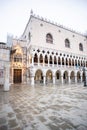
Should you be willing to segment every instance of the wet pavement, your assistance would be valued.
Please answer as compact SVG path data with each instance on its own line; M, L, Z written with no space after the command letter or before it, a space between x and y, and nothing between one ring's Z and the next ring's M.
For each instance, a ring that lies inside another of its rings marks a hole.
M83 87L83 84L75 85L76 84L68 85L55 85L55 86L50 84L45 86L41 85L35 85L34 87L29 85L22 85L18 84L16 85L12 85L10 91L8 92L3 92L2 88L0 88L0 130L87 130L87 87Z

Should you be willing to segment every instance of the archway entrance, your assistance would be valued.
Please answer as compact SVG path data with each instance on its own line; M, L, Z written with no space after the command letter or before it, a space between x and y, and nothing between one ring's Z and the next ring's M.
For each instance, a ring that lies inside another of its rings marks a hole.
M53 79L52 73L51 69L50 71L49 69L46 74L46 79L47 83L52 83L52 77Z
M81 81L80 72L78 70L77 75L77 82L80 82Z
M85 80L85 73L83 71L83 76L82 77L84 83Z
M68 83L68 72L66 70L63 75L64 82L67 83Z
M57 83L61 82L60 73L59 69L57 72L56 70L56 83Z
M43 74L41 70L39 69L38 69L35 74L35 82L38 83L43 83Z
M16 83L21 83L22 81L22 69L14 69L13 82Z
M75 76L74 71L72 71L70 76L71 82L71 83L75 83Z

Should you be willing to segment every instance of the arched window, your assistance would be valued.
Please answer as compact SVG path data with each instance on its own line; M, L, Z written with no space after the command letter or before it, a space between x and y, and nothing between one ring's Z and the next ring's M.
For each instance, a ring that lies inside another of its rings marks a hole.
M64 65L64 58L62 56L62 65Z
M79 50L82 51L83 51L83 46L81 42L79 45Z
M45 57L45 63L48 64L48 58L46 54Z
M40 56L40 63L43 63L43 57L41 53Z
M59 56L58 58L58 64L60 65L61 64L61 60Z
M65 47L70 48L70 41L67 39L65 39Z
M68 59L66 57L66 65L68 65Z
M71 59L69 57L69 66L71 66Z
M38 61L38 57L36 53L35 52L34 58L34 62L37 63Z
M50 56L49 61L50 64L52 64L52 56Z
M49 43L53 43L53 38L51 34L49 32L46 36L46 42Z
M56 56L54 56L54 64L57 64Z
M18 54L14 55L14 62L22 62L22 55L21 54Z
M74 66L74 59L72 59L72 66Z

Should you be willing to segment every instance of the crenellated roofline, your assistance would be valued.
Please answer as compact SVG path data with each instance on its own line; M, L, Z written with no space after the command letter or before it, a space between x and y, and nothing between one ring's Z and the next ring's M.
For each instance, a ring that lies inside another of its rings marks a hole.
M30 16L30 17L24 31L22 35L25 33L27 26L28 26L31 19L33 17L44 22L48 23L61 28L71 32L85 37L86 39L87 37L87 35L86 35L82 33L67 27L63 25L59 24L56 22L50 20L46 18L44 18L38 15L34 14L32 10L31 9Z

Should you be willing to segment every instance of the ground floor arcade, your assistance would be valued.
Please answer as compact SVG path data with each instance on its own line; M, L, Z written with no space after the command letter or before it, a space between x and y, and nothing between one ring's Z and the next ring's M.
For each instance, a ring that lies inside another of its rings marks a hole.
M31 72L32 72L30 77L31 81L31 84L34 85L36 83L41 83L45 84L50 83L56 84L60 83L64 84L62 83L82 83L85 79L85 75L87 74L82 71L78 70L67 70L69 69L63 70L59 70L45 69L32 69Z
M49 67L45 68L44 66L44 68L32 66L34 67L32 68L33 67L26 69L25 73L26 72L25 74L23 70L24 69L13 69L13 71L11 72L14 72L10 75L11 79L11 82L12 84L17 83L23 83L23 84L25 83L33 85L36 84L40 83L43 84L50 84L48 83L57 84L63 84L67 83L69 84L76 83L80 83L84 82L84 81L87 76L87 71L83 72L82 70L78 69L60 68L62 69Z

